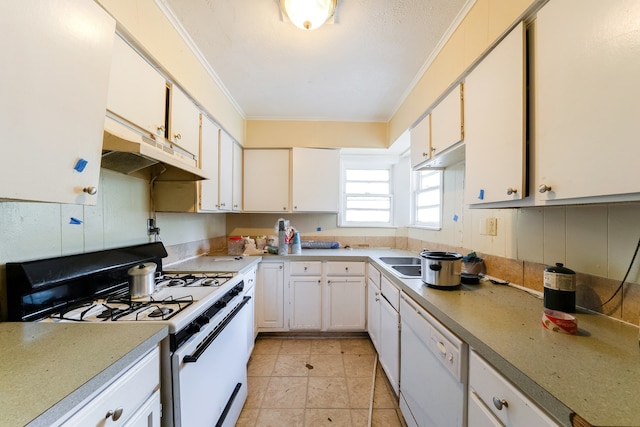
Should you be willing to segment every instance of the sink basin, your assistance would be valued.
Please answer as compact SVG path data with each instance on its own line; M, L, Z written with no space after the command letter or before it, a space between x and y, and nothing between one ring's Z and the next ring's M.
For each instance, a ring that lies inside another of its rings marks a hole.
M421 269L421 265L393 265L391 267L403 276L410 277L421 277L422 275Z
M414 266L421 266L421 258L413 257L381 257L379 260L389 265L396 266L405 266L409 265Z

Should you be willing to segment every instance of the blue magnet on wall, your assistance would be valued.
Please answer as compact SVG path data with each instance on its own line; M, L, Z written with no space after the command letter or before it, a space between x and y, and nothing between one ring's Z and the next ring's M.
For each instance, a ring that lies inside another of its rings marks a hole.
M80 158L77 162L74 168L77 172L83 172L88 162L87 160Z
M78 225L82 224L82 221L76 218L72 217L70 217L70 221L69 224Z
M484 191L485 190L481 189L478 196L478 199L483 200L484 198Z
M457 214L454 214L453 217L453 221L456 222L457 222L459 218Z
M319 232L322 230L321 227L317 227L316 231Z

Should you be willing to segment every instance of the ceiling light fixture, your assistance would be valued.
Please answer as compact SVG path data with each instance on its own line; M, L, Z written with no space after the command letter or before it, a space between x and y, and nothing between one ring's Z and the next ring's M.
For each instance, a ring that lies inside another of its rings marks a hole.
M287 16L291 22L299 28L305 30L312 30L320 27L334 14L336 7L337 0L280 0L280 6L283 14Z

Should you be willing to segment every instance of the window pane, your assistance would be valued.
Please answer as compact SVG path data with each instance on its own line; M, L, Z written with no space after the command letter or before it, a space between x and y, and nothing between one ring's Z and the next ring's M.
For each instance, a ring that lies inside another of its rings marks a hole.
M348 169L346 172L346 181L389 181L389 170L383 169L360 170L354 169Z
M390 215L389 211L357 210L347 210L345 215L346 221L351 222L375 222L388 223L390 220Z
M431 206L438 205L440 201L440 193L438 188L434 190L424 191L417 194L417 206L418 208L429 205Z
M348 210L353 209L390 209L390 199L381 197L376 198L370 197L359 197L347 196L347 202L346 207Z
M439 173L434 173L433 172L429 173L421 174L420 185L421 188L423 189L431 187L439 187L440 183L440 178Z
M440 220L440 207L432 207L430 208L423 208L417 210L417 222L422 223L434 223L439 224Z
M345 188L346 186L346 193L351 194L389 194L389 183L359 182L347 182Z

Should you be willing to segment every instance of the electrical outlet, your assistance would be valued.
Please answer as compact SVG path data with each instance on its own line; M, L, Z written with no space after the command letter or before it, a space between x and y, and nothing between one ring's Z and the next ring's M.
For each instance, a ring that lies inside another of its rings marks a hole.
M487 218L486 221L486 235L493 236L497 236L497 218L493 217L491 218Z
M156 235L160 234L160 228L156 226L155 220L153 218L149 218L147 221L147 232L149 236Z

